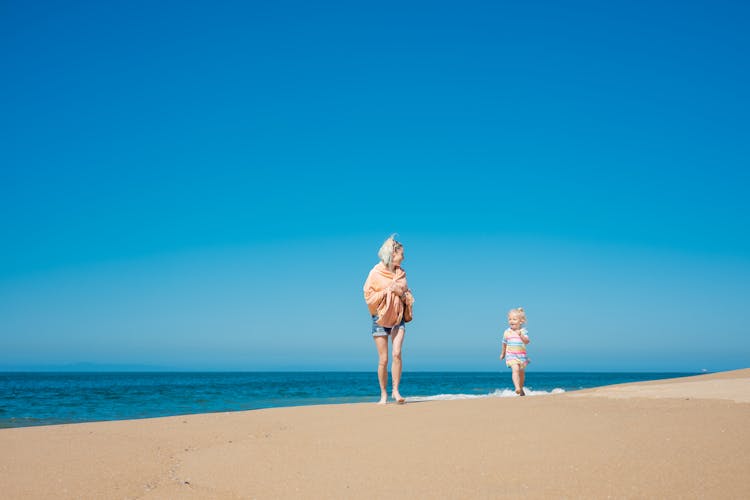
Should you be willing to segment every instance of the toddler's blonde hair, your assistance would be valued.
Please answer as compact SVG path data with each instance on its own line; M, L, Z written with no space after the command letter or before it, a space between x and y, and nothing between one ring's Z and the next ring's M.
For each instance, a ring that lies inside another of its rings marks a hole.
M522 307L518 307L508 311L508 316L512 315L516 315L521 319L522 323L526 324L526 315L524 309Z

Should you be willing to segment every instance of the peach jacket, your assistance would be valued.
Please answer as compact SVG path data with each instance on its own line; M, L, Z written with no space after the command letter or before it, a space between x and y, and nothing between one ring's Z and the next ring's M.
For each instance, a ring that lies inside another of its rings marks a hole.
M392 272L381 262L374 266L370 272L363 287L364 297L371 315L379 317L378 324L387 327L391 327L400 323L403 317L404 309L404 301L411 305L415 300L408 289L405 271L399 267ZM402 284L406 291L402 300L400 296L386 290L393 281Z

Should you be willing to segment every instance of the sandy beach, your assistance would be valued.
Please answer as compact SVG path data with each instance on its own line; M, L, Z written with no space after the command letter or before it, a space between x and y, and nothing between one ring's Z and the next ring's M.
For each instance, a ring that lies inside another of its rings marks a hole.
M750 498L750 369L694 377L620 385L538 397L437 401L381 406L373 404L298 407L137 420L7 429L0 430L0 491L3 498L385 498L500 498Z

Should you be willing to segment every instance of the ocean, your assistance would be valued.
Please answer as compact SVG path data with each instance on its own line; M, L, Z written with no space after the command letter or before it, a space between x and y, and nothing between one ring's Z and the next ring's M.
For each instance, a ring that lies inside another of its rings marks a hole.
M0 428L143 418L200 413L250 410L265 408L310 405L376 402L380 396L375 372L110 372L104 373L0 372ZM509 372L414 372L403 374L400 391L410 401L419 401L499 397L515 397ZM696 373L607 373L527 372L526 387L528 396L540 396L606 385L696 375Z

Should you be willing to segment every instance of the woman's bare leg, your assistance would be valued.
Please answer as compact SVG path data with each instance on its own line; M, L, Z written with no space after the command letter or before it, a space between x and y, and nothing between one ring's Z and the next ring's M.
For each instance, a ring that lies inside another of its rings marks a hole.
M388 349L388 336L375 336L374 339L377 349L379 358L377 371L381 394L378 404L386 404L387 400L387 379Z
M392 365L391 369L392 377L392 395L393 399L400 403L406 402L404 398L400 395L399 387L402 371L402 348L405 336L405 328L400 328L396 329L392 330Z

